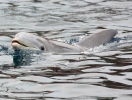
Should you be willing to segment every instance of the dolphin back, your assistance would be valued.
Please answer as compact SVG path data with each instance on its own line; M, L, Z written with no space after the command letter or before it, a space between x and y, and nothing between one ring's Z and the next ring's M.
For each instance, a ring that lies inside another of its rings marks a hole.
M108 42L118 33L117 30L111 29L107 29L109 30L104 30L100 32L92 34L89 36L85 38L81 41L77 44L83 47L90 48L101 45L107 42Z

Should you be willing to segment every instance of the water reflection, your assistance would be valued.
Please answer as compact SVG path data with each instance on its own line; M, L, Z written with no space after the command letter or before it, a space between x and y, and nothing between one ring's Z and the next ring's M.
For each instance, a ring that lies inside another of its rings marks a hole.
M14 67L23 66L30 66L33 61L34 63L33 58L34 57L33 54L37 54L37 55L41 54L41 51L27 50L14 50L13 57L13 59Z
M17 51L17 49L14 53L13 58L14 66L15 68L19 66L27 65L28 64L24 61L23 60L24 55L23 54L21 51ZM29 64L29 61L28 62Z

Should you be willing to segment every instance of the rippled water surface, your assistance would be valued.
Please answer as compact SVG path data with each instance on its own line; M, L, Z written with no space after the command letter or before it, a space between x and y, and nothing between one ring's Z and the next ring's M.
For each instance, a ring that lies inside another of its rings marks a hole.
M0 0L0 100L132 100L132 47L131 49L132 41L132 0ZM27 51L14 52L11 46L11 41L13 36L18 32L24 31L29 32L34 32L44 34L46 38L64 40L77 39L93 33L106 28L111 29L117 29L119 33L116 38L120 38L120 46L116 42L101 46L90 49L84 53L68 54L57 54Z

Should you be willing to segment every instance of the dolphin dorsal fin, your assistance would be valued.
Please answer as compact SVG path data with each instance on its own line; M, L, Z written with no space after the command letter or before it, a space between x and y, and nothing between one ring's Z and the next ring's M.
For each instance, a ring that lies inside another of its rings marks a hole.
M118 33L117 30L111 29L106 29L108 30L104 30L100 32L89 35L91 36L86 37L81 41L77 44L79 45L87 48L90 48L101 45L109 41Z

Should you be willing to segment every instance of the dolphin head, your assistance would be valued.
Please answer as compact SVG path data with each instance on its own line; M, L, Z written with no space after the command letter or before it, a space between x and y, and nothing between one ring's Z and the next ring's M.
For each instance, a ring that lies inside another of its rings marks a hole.
M72 45L57 41L50 39L46 39L48 38L41 37L37 35L31 34L33 33L19 32L21 33L17 33L12 41L12 47L16 50L17 48L17 50L21 49L24 50L22 49L36 50L40 50L46 52L54 52L58 53L71 52L78 52L82 51L82 50L80 46Z
M12 42L12 47L15 49L31 49L40 50L44 51L45 49L45 47L43 43L45 43L43 42L47 43L47 40L39 36L32 34L33 33L19 32L21 33L17 33L13 39Z

